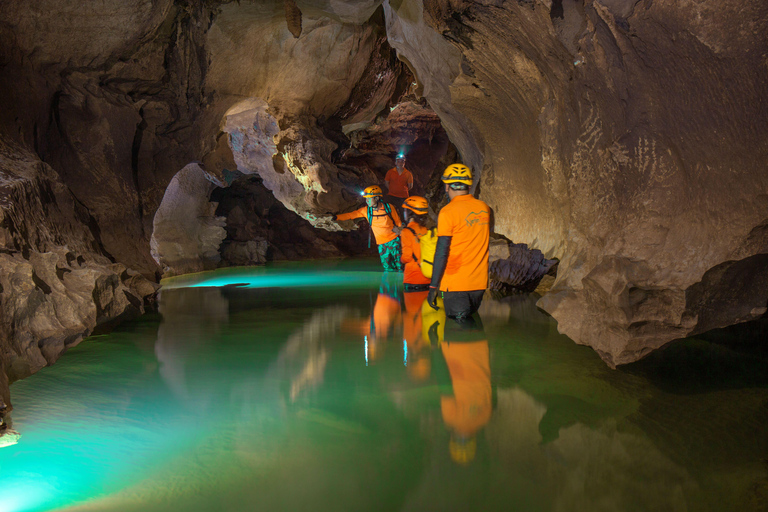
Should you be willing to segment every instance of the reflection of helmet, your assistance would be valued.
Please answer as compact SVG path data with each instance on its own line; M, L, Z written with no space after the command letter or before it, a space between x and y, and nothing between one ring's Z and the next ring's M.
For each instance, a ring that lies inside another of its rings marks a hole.
M452 164L446 168L442 175L441 179L444 183L449 184L457 183L468 186L472 186L472 172L468 167L462 164Z
M450 455L453 461L462 465L470 463L474 458L476 454L476 437L466 438L456 438L452 436L449 443L449 447Z
M403 201L403 207L408 209L412 211L418 215L422 215L428 213L428 205L427 201L424 197L416 196L412 196Z
M383 192L381 188L377 185L373 185L366 188L364 190L362 195L366 198L373 197L382 196Z

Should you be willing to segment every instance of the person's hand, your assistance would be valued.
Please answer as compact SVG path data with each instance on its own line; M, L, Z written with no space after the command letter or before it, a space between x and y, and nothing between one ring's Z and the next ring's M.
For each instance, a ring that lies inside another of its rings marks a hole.
M333 213L329 212L325 214L329 216L330 216L332 221L337 221L337 215Z
M398 235L402 232L403 228L400 226L394 226L393 228L393 232Z
M438 303L437 305L438 290L436 287L430 286L427 298L428 303L433 309L438 310L439 308Z

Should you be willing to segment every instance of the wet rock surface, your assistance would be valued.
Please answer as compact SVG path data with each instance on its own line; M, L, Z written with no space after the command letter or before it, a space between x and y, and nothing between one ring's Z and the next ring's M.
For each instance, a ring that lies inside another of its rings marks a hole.
M54 362L68 348L76 344L98 327L108 328L110 324L142 314L147 304L153 297L157 287L137 272L111 260L102 248L99 232L88 210L79 203L50 167L22 148L0 141L0 306L0 358L2 365L0 379L0 411L9 410L10 404L8 385L15 380L25 377Z
M545 275L556 275L558 261L545 258L539 250L531 249L525 244L517 244L501 239L495 239L491 245L490 254L489 276L490 280L489 289L504 292L513 291L533 292L537 288Z
M577 342L593 346L611 366L633 361L672 340L705 329L758 317L768 300L768 292L742 285L747 274L762 283L763 277L755 262L766 253L765 223L768 218L768 181L761 169L768 156L768 112L764 101L768 82L765 54L768 6L708 1L683 6L672 2L613 2L596 0L581 2L408 2L386 9L390 43L407 59L423 86L423 94L436 111L465 161L481 172L480 195L494 210L496 232L560 259L557 282L539 304L558 320L559 329ZM732 272L720 272L721 266L735 267ZM708 299L697 299L706 287ZM710 299L720 306L704 306Z
M435 174L448 160L461 159L481 177L475 192L493 208L497 233L560 261L556 283L539 304L558 320L561 332L596 349L610 366L631 362L678 337L762 316L768 303L765 257L768 252L768 103L768 65L768 4L734 0L697 2L588 0L580 1L324 1L267 2L109 1L88 7L49 0L35 4L4 2L0 17L0 137L26 156L4 160L1 200L19 209L52 198L70 214L15 216L13 227L0 229L4 276L26 276L47 302L61 290L49 282L57 267L79 295L91 283L84 277L76 283L78 256L100 275L118 275L112 286L92 278L94 289L127 287L117 264L155 280L159 273L208 268L223 248L231 261L260 260L263 246L258 238L232 237L259 208L249 206L235 216L221 247L222 223L197 192L191 200L210 223L190 223L183 238L168 237L162 267L152 256L151 240L158 210L175 175L195 161L213 185L230 185L232 171L255 175L300 224L282 215L259 218L287 223L292 229L269 228L264 238L286 258L347 253L351 248L312 231L343 229L326 215L359 205L358 189L380 179L405 145L418 187L436 208L442 199ZM3 276L2 300L7 302L12 281ZM357 243L362 233L338 235ZM122 315L116 298L111 314ZM291 245L278 234L292 232Z
M216 214L226 219L226 237L223 242L221 254L223 266L247 265L246 259L251 259L255 265L268 261L277 261L344 257L364 254L369 255L377 254L375 245L367 250L367 223L358 230L346 231L330 231L314 229L310 222L299 217L288 209L270 193L258 176L244 175L234 180L230 187L215 189L211 198L219 203Z

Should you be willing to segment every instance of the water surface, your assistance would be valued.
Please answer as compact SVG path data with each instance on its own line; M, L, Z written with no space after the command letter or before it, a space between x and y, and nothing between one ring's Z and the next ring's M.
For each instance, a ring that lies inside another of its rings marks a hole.
M287 265L219 271L169 280L160 294L159 312L122 325L111 334L87 338L52 367L13 385L13 428L23 435L16 445L0 449L0 510L5 512L66 511L240 511L305 510L322 511L529 510L534 511L765 510L768 505L768 397L765 354L742 350L740 345L687 340L629 367L611 371L593 352L558 334L555 322L535 307L536 296L486 297L480 312L485 331L463 344L444 342L440 318L401 292L398 274L382 274L372 265L345 262L321 265Z

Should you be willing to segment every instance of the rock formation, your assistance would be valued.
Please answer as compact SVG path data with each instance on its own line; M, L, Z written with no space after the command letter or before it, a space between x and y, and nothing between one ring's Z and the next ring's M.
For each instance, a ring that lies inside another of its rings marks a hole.
M539 249L530 250L526 244L514 244L502 239L494 239L491 243L489 258L491 262L489 266L489 289L497 291L518 291L531 292L535 290L545 275L556 275L558 261L545 258Z
M146 302L155 294L156 286L135 271L109 258L103 248L98 227L88 211L61 182L52 168L22 148L0 142L0 289L0 416L10 406L8 384L14 380L25 377L56 360L67 348L77 343L98 327L144 314Z
M434 108L465 161L481 173L480 195L495 210L496 232L561 259L557 283L539 304L557 319L560 330L579 343L591 345L611 366L633 361L671 340L762 315L768 302L767 267L761 264L768 250L768 175L763 171L768 155L768 67L766 61L768 6L756 3L703 1L695 2L593 0L581 1L462 1L422 3L417 0L385 5L389 40L420 81L429 104Z
M280 203L315 228L342 230L325 213L353 207L358 189L383 175L399 145L409 145L420 186L435 205L440 197L434 174L454 153L480 176L475 192L493 208L497 233L560 261L556 284L539 304L557 319L561 332L596 349L610 366L633 361L676 338L764 315L768 301L768 107L768 4L735 0L399 0L189 1L108 0L92 4L44 0L34 3L4 2L0 11L0 125L3 158L0 293L3 309L3 365L30 347L64 347L99 324L141 309L151 287L139 275L155 279L162 273L150 248L153 228L176 215L160 205L184 190L183 176L197 163L196 191L183 206L205 214L210 223L189 224L185 240L164 239L179 252L159 256L162 261L178 261L178 271L206 267L222 228L207 197L213 185L230 185L234 172L255 174ZM24 298L39 300L57 320L16 328L21 318L37 318ZM259 259L260 247L244 243L231 258ZM36 368L60 352L58 348L33 349ZM154 239L161 248L164 235L161 228Z

